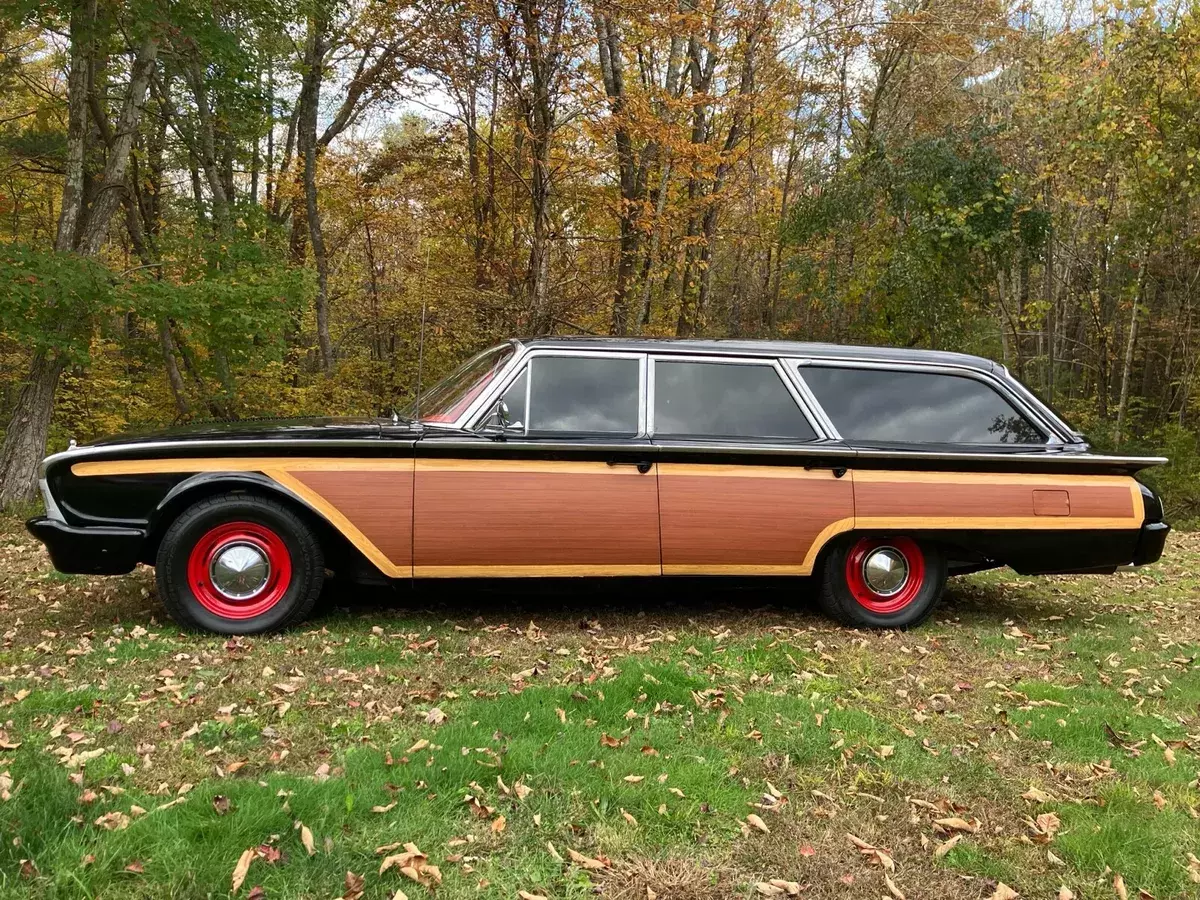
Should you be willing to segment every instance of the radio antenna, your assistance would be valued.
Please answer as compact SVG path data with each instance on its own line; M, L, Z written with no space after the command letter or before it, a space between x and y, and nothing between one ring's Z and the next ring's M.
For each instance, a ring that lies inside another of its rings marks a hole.
M414 417L417 423L421 422L420 409L422 390L423 365L427 307L427 286L430 250L427 244L425 258L425 264L421 281L421 290L422 296L418 359L418 365Z

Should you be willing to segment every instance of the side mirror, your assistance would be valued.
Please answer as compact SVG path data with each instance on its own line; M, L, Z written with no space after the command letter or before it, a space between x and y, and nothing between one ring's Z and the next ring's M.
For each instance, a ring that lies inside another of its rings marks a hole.
M482 422L479 430L484 433L495 434L501 436L524 433L524 425L520 422L513 422L508 405L503 398L499 398Z

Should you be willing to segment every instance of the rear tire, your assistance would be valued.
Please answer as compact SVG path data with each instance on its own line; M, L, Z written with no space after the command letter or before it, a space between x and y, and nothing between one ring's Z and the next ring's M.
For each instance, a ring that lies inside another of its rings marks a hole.
M947 575L947 563L944 554L934 545L899 536L885 537L855 537L837 542L825 556L822 572L820 599L825 612L843 624L854 627L887 628L903 629L918 625L931 615L942 595Z
M181 514L168 529L160 545L156 561L159 594L170 615L184 628L226 634L250 634L279 630L306 618L318 598L324 577L323 552L309 527L288 507L278 501L251 494L231 493L201 500Z

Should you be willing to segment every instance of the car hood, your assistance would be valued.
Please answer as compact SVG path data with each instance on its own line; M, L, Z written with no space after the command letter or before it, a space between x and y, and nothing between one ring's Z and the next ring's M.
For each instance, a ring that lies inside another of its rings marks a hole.
M201 421L159 430L130 432L91 442L85 446L93 447L171 441L206 440L268 440L378 438L384 425L384 420L362 417L311 417L307 418L291 418ZM388 429L404 428L407 424L394 425L388 420Z

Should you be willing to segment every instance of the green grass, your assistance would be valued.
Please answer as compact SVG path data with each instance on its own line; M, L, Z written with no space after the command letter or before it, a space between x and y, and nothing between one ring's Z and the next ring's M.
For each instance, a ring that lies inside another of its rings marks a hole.
M988 898L1001 880L1027 897L1052 896L1065 883L1080 897L1111 897L1113 873L1157 898L1200 896L1187 853L1200 854L1200 581L1200 540L1178 536L1160 567L1110 578L1028 579L999 571L956 582L935 621L912 633L859 633L833 627L783 591L756 588L557 592L344 594L304 630L238 641L178 633L162 615L146 571L119 580L58 577L13 521L0 520L0 722L11 749L0 749L0 769L12 778L9 800L0 800L0 898L201 898L229 896L234 865L245 850L260 848L238 897L259 885L271 899L340 896L347 871L366 877L366 897L515 897L520 890L549 897L684 898L751 897L759 880L781 878L806 884L805 897L886 896L882 872L846 835L886 849L897 866L892 880L911 897ZM379 875L379 845L415 842L444 876L435 893L393 870ZM979 825L939 859L933 851L951 832L935 822L951 816ZM1034 842L1027 820L1053 810L1061 824L1050 843ZM125 829L105 830L96 820L135 809ZM606 864L595 872L571 862L568 849ZM298 822L314 834L314 854L305 851ZM62 765L71 753L88 755L81 767ZM747 823L758 814L770 834Z

